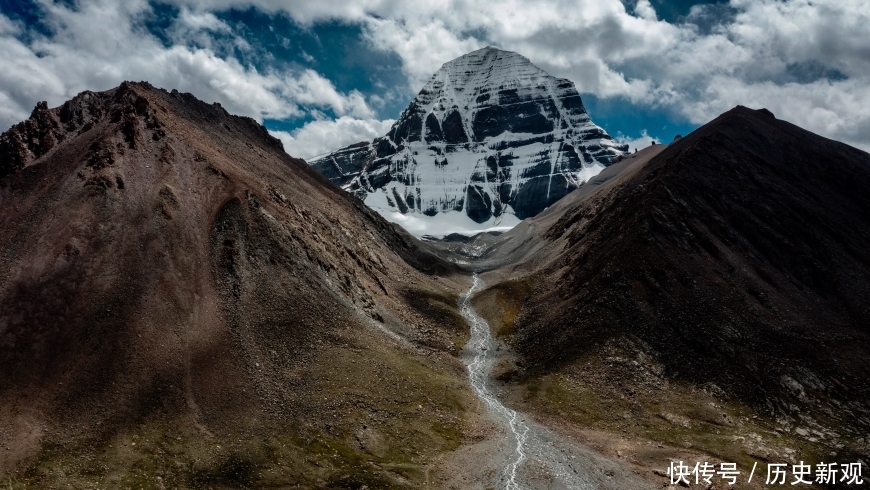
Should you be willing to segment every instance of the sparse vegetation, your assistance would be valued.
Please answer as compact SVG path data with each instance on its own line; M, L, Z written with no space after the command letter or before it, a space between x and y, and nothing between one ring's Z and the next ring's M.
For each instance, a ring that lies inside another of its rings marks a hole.
M300 413L290 420L240 421L221 430L212 427L213 436L204 433L188 420L168 420L161 415L102 441L88 441L60 446L44 446L37 459L11 478L13 488L111 488L149 489L170 488L279 488L299 485L304 488L426 488L427 468L437 455L456 449L462 442L466 414L474 399L464 382L462 367L444 369L443 364L388 346L334 346L318 356L311 371L318 373L311 392L299 399Z
M525 276L525 277L509 279L488 287L476 295L473 301L478 311L487 311L486 316L494 335L498 338L509 342L516 329L517 320L527 299L531 296L534 287L537 282L537 276Z
M554 425L568 426L596 433L598 449L635 464L660 477L668 465L669 459L678 458L692 461L733 462L746 473L758 462L757 474L766 475L766 463L855 462L867 448L855 437L843 437L846 428L834 425L824 440L811 441L775 419L747 406L736 399L723 397L714 386L707 388L667 379L656 361L624 339L610 344L600 352L588 355L555 371L544 373L526 373L512 384L510 403L520 410L538 415ZM743 482L732 488L760 488Z

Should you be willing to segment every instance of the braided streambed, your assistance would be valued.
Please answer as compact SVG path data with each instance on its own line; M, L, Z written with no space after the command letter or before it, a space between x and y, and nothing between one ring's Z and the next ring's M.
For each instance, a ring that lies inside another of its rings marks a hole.
M471 303L472 295L483 287L483 282L476 273L472 277L472 285L460 299L460 312L471 327L471 337L465 348L465 358L473 391L485 404L491 413L507 431L505 446L506 463L497 483L502 488L509 490L528 488L577 489L612 488L605 473L613 474L613 464L609 462L602 464L598 457L549 430L518 412L503 405L494 392L490 376L498 357L496 345L487 323L475 310ZM543 481L528 482L522 466L532 462L536 468L545 468ZM634 487L629 484L623 488Z

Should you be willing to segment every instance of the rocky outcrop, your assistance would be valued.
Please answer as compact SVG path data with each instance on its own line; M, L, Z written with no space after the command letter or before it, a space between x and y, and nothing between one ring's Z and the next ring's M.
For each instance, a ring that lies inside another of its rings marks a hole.
M519 54L492 48L484 48L448 62L432 77L386 135L371 142L352 145L309 162L313 167L332 181L364 199L371 205L387 211L428 215L459 210L477 223L485 224L504 214L511 214L521 219L535 215L616 160L627 148L619 145L601 128L592 123L572 82L552 77Z
M37 104L28 120L18 123L0 137L0 178L19 170L32 161L47 153L60 141L65 138L65 131L61 129L61 123L56 113L48 109L47 103L43 101Z

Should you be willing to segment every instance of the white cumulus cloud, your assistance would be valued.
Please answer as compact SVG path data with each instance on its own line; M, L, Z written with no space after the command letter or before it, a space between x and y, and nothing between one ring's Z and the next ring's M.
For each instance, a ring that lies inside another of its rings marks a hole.
M334 120L324 119L315 120L292 132L280 131L270 131L273 135L281 140L287 153L296 157L307 159L353 144L361 142L368 142L387 133L395 120L359 119L348 116L344 116Z
M553 75L572 79L581 91L604 97L622 97L642 106L662 109L693 123L705 123L734 105L767 106L783 117L823 135L870 149L870 106L866 102L870 78L870 11L865 0L731 0L728 4L696 5L680 23L664 22L655 10L655 2L612 0L459 0L404 2L385 0L310 2L299 0L219 0L216 4L202 0L170 0L180 5L221 8L237 5L255 5L269 12L281 12L300 22L343 21L364 26L364 34L373 47L398 54L409 83L416 91L440 65L463 53L489 44L521 53Z
M181 8L173 27L178 39L200 39L209 34L232 35L214 13L231 8L258 8L267 13L285 15L300 23L334 22L358 25L371 48L397 54L412 91L417 91L441 64L487 44L518 52L553 75L573 80L580 91L604 98L625 98L640 107L661 110L690 123L704 123L738 104L771 109L776 115L820 134L870 150L870 11L865 0L730 0L728 4L697 5L678 23L663 21L650 0L422 0L410 3L391 0L338 0L324 3L304 0L164 0ZM292 117L316 108L361 121L376 121L375 112L359 91L342 92L316 72L261 72L234 59L217 56L206 41L165 47L138 25L151 7L146 1L78 0L73 10L68 2L40 2L43 22L52 30L49 37L20 37L21 26L0 15L0 46L5 68L0 73L0 127L25 117L36 100L47 99L55 105L82 89L106 89L125 79L147 79L158 85L189 91L204 99L221 101L230 111L259 118Z
M337 115L370 118L375 114L359 91L339 92L331 81L311 69L298 72L261 71L232 57L221 57L210 49L177 44L167 47L141 27L141 19L150 13L151 6L145 1L115 2L108 0L80 0L73 5L49 2L41 3L43 14L42 20L50 29L50 35L34 34L26 40L20 39L20 27L0 13L0 50L3 54L3 68L0 73L0 131L28 117L36 101L47 100L54 107L83 90L107 90L126 80L146 80L157 86L192 93L202 100L220 102L229 112L261 119L266 118L281 119L300 116L311 110L329 109ZM229 27L210 12L182 8L170 31L174 33L206 30L228 32Z
M642 130L640 136L633 138L620 133L614 138L621 144L627 144L629 147L629 152L633 152L650 146L653 142L658 143L662 143L658 139L653 137L648 134L647 130Z

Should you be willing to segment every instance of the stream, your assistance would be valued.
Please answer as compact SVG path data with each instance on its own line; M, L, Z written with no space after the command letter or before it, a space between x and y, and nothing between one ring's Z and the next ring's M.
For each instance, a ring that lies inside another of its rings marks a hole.
M501 478L507 490L522 489L517 480L517 470L526 458L526 440L530 429L523 421L520 415L515 411L504 406L489 389L490 375L497 359L495 345L487 322L478 315L471 304L471 298L474 293L482 288L483 282L475 272L471 288L461 297L460 307L462 315L470 325L471 334L469 342L466 347L473 355L468 365L470 382L474 392L489 408L497 418L505 423L510 432L509 445L514 448L514 457Z
M491 373L499 357L496 342L493 338L488 324L475 310L471 303L471 297L485 285L476 272L472 277L472 286L460 297L460 312L470 325L471 335L463 356L468 368L470 383L474 392L486 406L496 421L506 429L503 454L496 458L494 466L503 469L496 483L498 487L509 490L528 489L554 489L643 488L617 464L564 437L557 434L524 415L503 405L494 392Z

